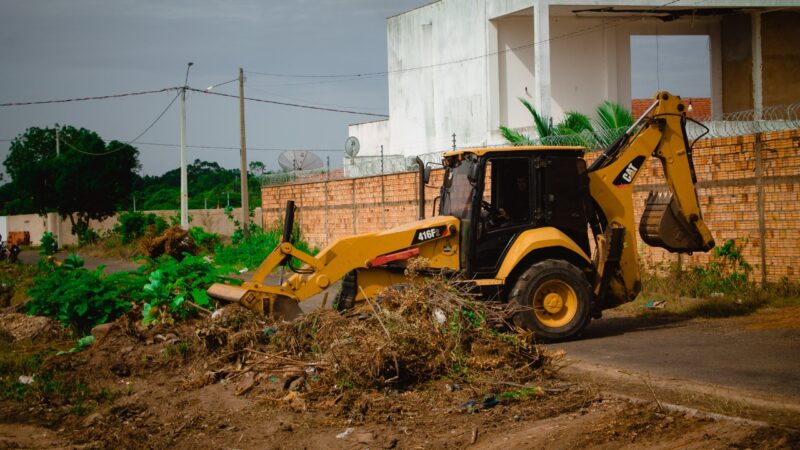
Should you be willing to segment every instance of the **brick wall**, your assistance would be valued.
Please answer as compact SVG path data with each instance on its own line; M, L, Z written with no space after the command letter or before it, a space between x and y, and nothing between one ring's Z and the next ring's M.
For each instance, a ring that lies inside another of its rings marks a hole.
M729 138L704 140L697 143L694 150L694 158L698 181L698 192L706 221L718 244L733 238L748 239L743 254L754 268L754 279L776 281L784 277L797 282L800 268L800 129ZM413 221L417 216L417 173L400 173L390 175L263 187L262 204L265 225L281 221L287 200L294 199L299 207L297 218L307 239L320 248L337 238L357 233L371 232ZM634 191L635 214L638 222L649 190L666 190L659 161L653 159L639 176ZM640 244L640 254L646 266L651 267L678 261L676 255ZM709 259L707 253L681 257L684 266L704 263ZM433 198L439 193L437 188L426 188L426 216L430 216ZM429 185L440 186L442 174L441 170L433 172ZM589 153L586 160L591 161L595 155Z
M711 117L711 98L683 98L682 100L688 107L691 101L692 111L687 114L695 120L703 120ZM634 120L641 116L652 104L655 100L651 99L633 99L631 102L631 112Z

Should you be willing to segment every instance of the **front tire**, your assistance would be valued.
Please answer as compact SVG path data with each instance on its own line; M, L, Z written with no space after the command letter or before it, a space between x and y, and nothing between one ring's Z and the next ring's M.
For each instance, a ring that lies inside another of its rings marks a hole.
M553 341L569 339L578 336L590 321L591 303L591 289L588 281L579 268L565 261L552 259L538 262L529 267L516 281L508 301L518 309L513 318L515 325L534 331L537 336Z

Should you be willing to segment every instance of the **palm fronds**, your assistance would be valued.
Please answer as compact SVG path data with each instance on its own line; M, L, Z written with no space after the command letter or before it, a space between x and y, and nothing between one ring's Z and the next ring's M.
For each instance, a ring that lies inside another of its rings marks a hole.
M596 108L597 122L602 129L617 129L630 127L633 123L633 119L630 111L617 103L606 100Z
M552 124L550 117L540 115L532 105L524 98L518 98L521 102L528 110L532 115L537 132L540 138L543 138L557 134L556 129Z
M597 117L593 120L583 113L572 111L566 113L562 121L554 125L549 117L542 115L524 98L518 99L531 114L538 136L535 141L523 134L503 126L500 127L500 132L507 141L513 145L531 145L537 143L545 145L578 145L591 149L606 147L628 128L632 125L633 119L629 110L614 102L605 101L598 106L595 111Z
M533 141L529 137L521 133L511 129L504 126L500 126L499 130L504 138L511 144L515 146L528 145Z

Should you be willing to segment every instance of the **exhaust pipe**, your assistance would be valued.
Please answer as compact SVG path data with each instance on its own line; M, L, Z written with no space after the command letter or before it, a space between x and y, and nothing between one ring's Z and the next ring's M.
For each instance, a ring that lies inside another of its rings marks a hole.
M416 161L418 165L418 188L419 196L418 215L417 219L421 220L425 218L424 206L425 204L425 187L427 180L425 165L420 157L416 157Z
M288 200L287 203L283 229L282 243L292 243L293 230L295 210L295 202L292 200ZM281 266L291 263L291 256L287 255L281 262ZM283 284L283 268L281 268L280 284Z

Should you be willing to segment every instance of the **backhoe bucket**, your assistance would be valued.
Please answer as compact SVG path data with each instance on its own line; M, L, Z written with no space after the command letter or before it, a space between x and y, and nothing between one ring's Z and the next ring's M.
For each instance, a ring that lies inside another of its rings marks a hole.
M656 193L650 192L646 201L645 210L641 218L639 230L642 240L650 246L660 247L672 252L684 253L698 251L707 251L713 247L713 240L710 247L705 245L701 236L695 225L686 220L672 194L665 192Z

